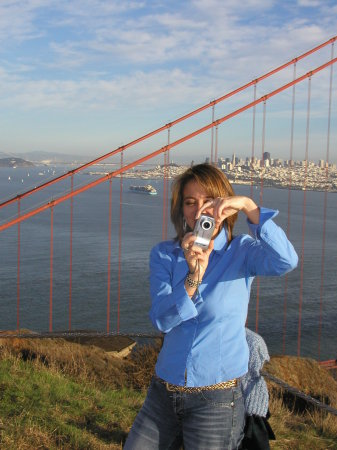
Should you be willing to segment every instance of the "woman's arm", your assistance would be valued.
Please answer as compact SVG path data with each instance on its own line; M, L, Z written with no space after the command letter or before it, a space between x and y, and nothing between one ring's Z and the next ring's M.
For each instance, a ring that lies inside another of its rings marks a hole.
M213 209L213 214L217 224L221 224L226 218L240 211L242 211L247 217L247 221L251 231L255 238L250 245L248 249L247 260L247 275L281 275L286 273L295 268L298 262L298 257L292 245L281 228L276 225L272 220L279 212L265 208L259 208L252 199L242 196L234 196L225 198L216 198L205 203L201 209L197 212L197 218L205 209Z
M298 261L298 256L293 246L282 229L272 220L278 213L278 211L260 207L260 220L258 224L253 224L248 221L249 227L254 238L251 243L247 253L246 266L249 275L283 275L297 267Z
M173 272L173 266L177 263L167 251L165 247L165 243L161 243L153 248L150 255L150 288L152 303L150 311L150 317L153 324L157 329L163 332L168 332L173 328L185 321L193 318L198 315L196 307L185 288L185 280L187 272L186 267L182 269L184 274L179 282L174 286L172 286Z

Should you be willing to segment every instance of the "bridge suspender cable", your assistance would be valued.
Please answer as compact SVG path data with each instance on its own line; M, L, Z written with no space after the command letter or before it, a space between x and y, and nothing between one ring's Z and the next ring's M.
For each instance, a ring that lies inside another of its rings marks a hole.
M302 311L303 295L304 273L304 248L306 225L306 199L307 195L306 188L308 172L308 167L309 159L308 155L309 143L310 119L311 93L311 74L308 80L308 89L307 112L306 134L305 153L305 157L304 190L303 200L302 221L302 242L301 246L300 267L300 282L299 305L298 334L297 351L297 355L300 356L301 344L301 331Z
M234 117L258 104L263 102L279 93L308 78L337 62L337 58L333 59L291 82L288 83L258 99L242 107L187 135L153 152L126 165L121 168L71 192L63 195L58 198L44 204L24 214L1 225L0 226L0 232L39 213L67 200L106 181L111 177L115 177L124 172L155 157L168 150L175 147L188 140Z
M327 194L329 170L330 135L331 117L332 90L333 72L333 65L331 65L330 68L329 99L328 108L327 141L327 145L325 167L325 178L326 182L324 194L323 219L322 245L321 268L320 298L320 310L319 321L318 344L318 361L320 361L321 339L322 325L323 303L324 277L325 252L326 230L327 204ZM333 59L334 53L334 43L332 43L331 52L331 60Z
M287 305L288 283L288 274L285 275L284 294L283 319L283 324L282 353L285 354L286 325L287 323ZM295 104L296 89L296 85L294 83L292 94L292 103L291 126L290 148L289 155L289 161L293 161L293 155L294 133ZM286 230L288 239L290 239L290 224L291 202L292 173L293 169L291 163L288 168L288 174L289 178L288 185L288 205L287 224L287 228ZM296 61L293 68L293 79L296 80Z

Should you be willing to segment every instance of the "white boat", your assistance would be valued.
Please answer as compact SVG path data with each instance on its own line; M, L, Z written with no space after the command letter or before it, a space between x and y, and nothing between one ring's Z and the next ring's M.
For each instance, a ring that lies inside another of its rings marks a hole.
M148 185L142 186L130 186L129 189L134 192L137 193L141 193L149 195L157 195L157 192L155 188L149 184Z

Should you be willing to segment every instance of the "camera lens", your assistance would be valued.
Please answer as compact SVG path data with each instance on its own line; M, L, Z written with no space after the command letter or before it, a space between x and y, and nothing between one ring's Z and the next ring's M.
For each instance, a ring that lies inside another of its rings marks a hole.
M212 227L212 223L208 220L204 220L201 225L204 230L208 230Z

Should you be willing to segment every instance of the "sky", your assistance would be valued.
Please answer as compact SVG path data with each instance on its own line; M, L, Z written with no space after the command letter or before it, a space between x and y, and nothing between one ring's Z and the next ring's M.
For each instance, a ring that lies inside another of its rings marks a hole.
M31 151L43 151L98 156L149 132L249 81L337 35L337 0L276 1L272 0L175 0L0 0L0 151L15 154ZM328 71L312 85L312 100L311 121L318 120L312 126L311 159L322 157L326 140L329 76ZM289 147L289 125L282 125L282 120L290 121L291 91L279 101L269 105L265 149L277 156L286 158L285 147ZM219 154L248 153L252 132L251 115L227 125L219 133ZM297 92L295 134L304 128L307 106L306 88ZM331 123L331 160L336 159L336 85L334 81ZM265 95L271 88L292 80L290 71L271 84L258 87L258 95ZM209 137L193 142L193 153L203 158ZM257 110L256 125L257 147L262 147L261 126L261 111ZM298 71L310 69L322 63L316 55ZM234 102L216 112L216 118L239 106ZM299 140L298 159L302 157L304 141L303 133ZM252 101L252 90L241 97L242 104ZM330 45L325 51L322 62L330 58ZM198 118L188 131L201 124ZM205 124L212 117L209 111Z

